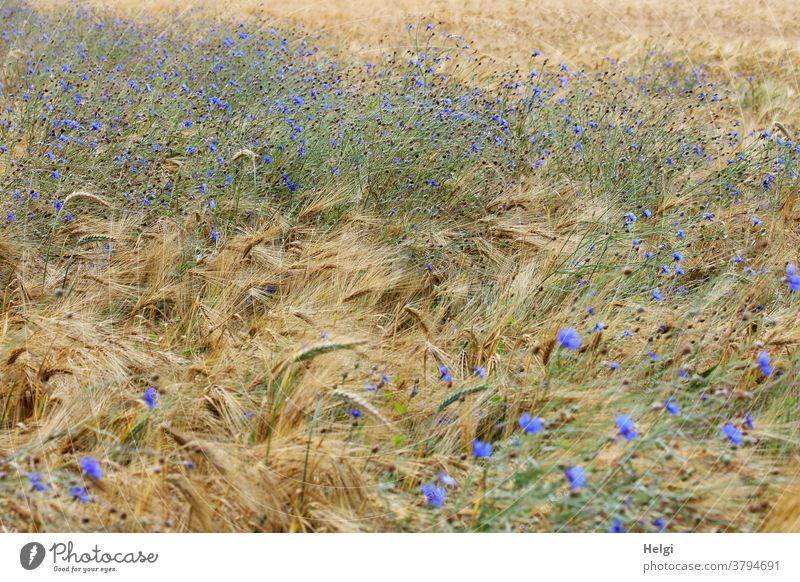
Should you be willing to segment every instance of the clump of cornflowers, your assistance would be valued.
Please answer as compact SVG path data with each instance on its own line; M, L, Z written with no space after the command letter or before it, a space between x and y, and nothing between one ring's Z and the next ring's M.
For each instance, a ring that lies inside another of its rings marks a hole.
M775 369L771 366L771 358L767 351L763 351L758 354L757 360L759 365L764 376L770 376Z
M422 492L426 499L427 505L436 508L440 508L446 498L446 492L442 487L437 487L435 483L430 483L422 486Z
M43 478L41 474L36 472L32 472L27 475L28 479L31 484L33 490L41 492L49 490L49 486L43 482Z
M90 456L81 458L80 463L83 471L90 477L96 480L102 479L103 472L101 467L99 461Z
M156 388L151 386L144 391L143 398L145 403L150 410L156 409L157 401L157 395Z
M93 498L88 492L85 487L76 485L69 488L69 494L72 499L84 503L91 502Z
M734 446L738 446L742 444L743 440L743 436L741 431L734 425L729 423L725 425L721 428L723 434Z
M543 423L540 417L532 417L530 413L526 412L521 415L521 416L518 422L520 426L526 434L535 434L541 431L543 427Z
M570 326L559 331L557 339L560 345L565 348L571 350L577 350L582 345L581 339L576 330Z
M637 438L638 434L633 421L628 415L621 415L617 417L616 422L619 434L627 441L631 441Z
M491 443L482 441L476 438L473 443L473 453L476 459L487 458L491 456L493 449Z
M586 485L586 477L584 469L579 466L575 466L565 471L565 476L569 483L572 490L575 491Z

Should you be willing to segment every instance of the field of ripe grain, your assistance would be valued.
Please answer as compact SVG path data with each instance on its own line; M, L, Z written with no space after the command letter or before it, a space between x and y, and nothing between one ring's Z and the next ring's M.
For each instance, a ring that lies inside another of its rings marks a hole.
M800 5L787 1L714 3L608 0L567 2L445 1L216 2L11 0L0 6L0 401L0 531L672 531L800 531L800 327L800 114L798 84Z

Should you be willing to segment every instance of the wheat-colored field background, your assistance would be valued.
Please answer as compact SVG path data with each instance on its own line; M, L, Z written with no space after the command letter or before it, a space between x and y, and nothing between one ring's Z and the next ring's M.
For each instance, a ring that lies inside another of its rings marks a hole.
M797 23L800 18L800 7L797 3L772 0L726 0L719 2L624 0L515 1L511 0L410 0L379 2L363 0L335 0L276 2L249 0L179 2L164 0L91 0L96 4L116 7L132 14L144 12L158 13L201 9L230 17L253 15L267 16L294 23L301 23L313 29L329 33L343 42L374 47L382 39L396 37L404 25L430 19L475 43L484 53L509 64L529 55L531 48L537 47L551 57L588 62L610 55L619 57L640 52L648 43L697 50L698 57L718 60L722 67L784 54L788 50L797 50L800 36Z
M726 0L718 2L639 0L546 0L534 2L529 0L448 0L377 2L350 0L271 2L252 0L177 2L161 0L91 0L85 3L113 7L129 15L197 12L231 18L250 16L267 17L280 22L304 25L308 30L322 32L334 46L378 54L385 47L403 47L405 26L425 22L441 23L446 30L464 37L484 56L497 62L499 69L524 68L534 47L553 60L594 67L607 57L622 59L640 56L650 48L665 48L684 55L714 72L718 79L731 78L743 72L771 72L763 87L764 99L754 107L742 107L741 119L756 125L771 122L776 115L797 117L799 79L796 67L774 67L775 63L798 62L800 55L800 3L774 0Z

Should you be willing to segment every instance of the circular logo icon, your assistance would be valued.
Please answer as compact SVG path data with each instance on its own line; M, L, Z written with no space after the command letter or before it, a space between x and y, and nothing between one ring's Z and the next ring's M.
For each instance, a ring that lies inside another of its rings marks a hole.
M37 542L30 542L23 546L20 552L20 562L23 568L27 570L33 570L41 565L45 557L45 549L43 545Z

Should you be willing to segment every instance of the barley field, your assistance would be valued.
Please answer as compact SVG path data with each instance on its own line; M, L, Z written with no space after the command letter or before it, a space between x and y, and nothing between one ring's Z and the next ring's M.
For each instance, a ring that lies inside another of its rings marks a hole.
M0 3L0 532L659 532L800 531L800 99L800 4L786 0L709 3L618 0L517 2L502 0L223 2L7 0Z

